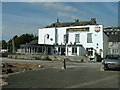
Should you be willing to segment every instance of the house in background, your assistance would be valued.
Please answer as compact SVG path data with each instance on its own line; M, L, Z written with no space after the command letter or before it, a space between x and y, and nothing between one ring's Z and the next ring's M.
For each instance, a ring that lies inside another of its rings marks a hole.
M63 23L59 22L59 20L51 25L41 29L39 29L38 37L38 45L43 46L42 49L42 53L46 54L57 55L75 56L80 56L87 55L89 58L94 59L96 55L96 54L101 56L103 59L108 53L108 37L103 31L103 25L97 24L96 20L97 19L93 18L89 21L83 21L75 20L75 22L71 22ZM52 48L48 47L51 46Z
M120 27L106 27L108 28L104 28L104 32L109 36L109 54L119 54L120 56Z

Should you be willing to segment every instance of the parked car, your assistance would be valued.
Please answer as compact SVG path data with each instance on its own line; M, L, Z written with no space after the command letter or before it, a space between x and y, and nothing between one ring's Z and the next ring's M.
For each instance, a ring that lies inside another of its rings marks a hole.
M110 54L109 55L105 55L107 56L102 60L103 69L105 70L109 69L113 69L120 70L120 55Z

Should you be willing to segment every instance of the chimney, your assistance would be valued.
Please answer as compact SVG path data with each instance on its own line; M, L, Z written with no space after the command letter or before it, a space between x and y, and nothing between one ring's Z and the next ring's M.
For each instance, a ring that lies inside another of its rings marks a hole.
M57 23L59 23L59 19L57 17Z
M75 19L75 22L79 22L79 19Z
M96 18L91 18L91 20L90 21L94 24L98 24L96 22Z

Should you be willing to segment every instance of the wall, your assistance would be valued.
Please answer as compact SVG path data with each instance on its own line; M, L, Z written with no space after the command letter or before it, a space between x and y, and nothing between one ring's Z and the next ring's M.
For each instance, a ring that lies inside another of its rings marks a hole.
M119 54L120 56L120 42L118 42L115 44L112 43L114 42L109 42L109 54L115 54L115 51L114 53L113 50L118 50L118 52L116 52L116 54Z
M104 59L106 55L109 54L109 40L108 36L104 33L103 34L103 57Z
M48 57L52 60L55 61L53 60L61 61L62 59L62 62L65 58L67 61L81 61L82 60L84 62L88 62L88 58L83 56L69 56L55 55L14 55L10 54L12 55L8 55L8 58L17 59L21 59L26 60L24 59L29 60L42 60L46 58L47 57Z
M83 48L93 48L99 53L100 53L100 49L104 50L103 49L103 25L87 25L85 26L79 26L63 27L57 28L58 32L58 45L65 44L64 41L64 34L66 34L66 30L69 28L78 28L87 27L91 28L89 30L89 32L73 32L68 33L69 35L68 43L69 45L71 41L73 45L75 41L75 34L79 34L78 33L80 34L80 43L76 43L83 46ZM38 43L40 44L44 44L44 36L47 34L51 35L49 36L51 37L47 40L45 40L45 43L53 45L55 42L55 28L42 28L44 29L39 29L39 38ZM87 33L92 33L92 37L93 41L92 43L87 43ZM95 32L95 27L100 27L100 32ZM53 41L50 41L50 38L53 38ZM103 56L103 51L102 53L102 58ZM70 56L70 53L69 54ZM94 56L93 57L94 59Z
M44 29L39 29L38 36L39 34L38 39L38 44L48 44L53 45L55 42L55 28L42 28ZM47 34L49 34L49 38L47 40L46 35ZM54 40L51 40L52 39Z

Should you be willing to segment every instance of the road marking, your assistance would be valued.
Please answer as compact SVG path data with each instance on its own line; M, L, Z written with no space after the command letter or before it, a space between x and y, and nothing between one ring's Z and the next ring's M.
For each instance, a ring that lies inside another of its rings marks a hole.
M78 88L85 87L85 86L94 84L99 83L103 81L113 79L119 75L113 75L113 76L105 78L103 78L98 80L87 82L86 82L82 84L75 85L66 87L64 88Z

